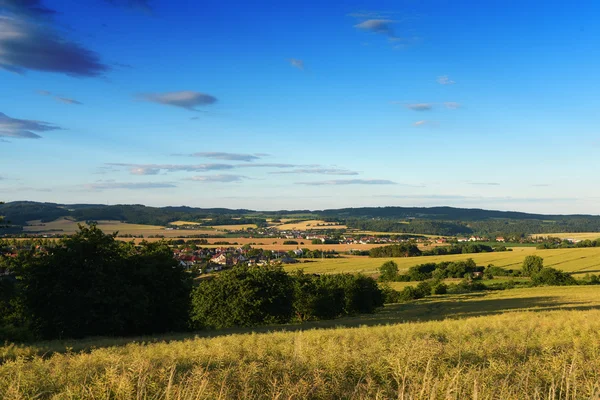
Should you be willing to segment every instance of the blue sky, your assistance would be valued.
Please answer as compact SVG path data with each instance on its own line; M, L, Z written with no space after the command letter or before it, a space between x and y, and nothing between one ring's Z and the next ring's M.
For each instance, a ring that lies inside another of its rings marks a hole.
M0 0L0 201L29 200L69 203L126 203L262 209L313 209L382 205L421 206L446 205L551 213L600 213L599 165L600 65L600 4L593 1L566 2L510 1L463 2L450 1L282 2L127 0Z

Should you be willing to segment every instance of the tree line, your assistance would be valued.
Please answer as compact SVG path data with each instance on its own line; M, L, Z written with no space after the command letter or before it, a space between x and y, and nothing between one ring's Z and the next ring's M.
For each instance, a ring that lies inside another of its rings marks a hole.
M412 242L404 242L399 244L395 244L374 248L369 251L369 256L374 258L393 257L409 257L426 256L439 255L462 254L481 253L499 251L509 251L506 247L502 246L493 247L483 244L468 242L455 244L448 246L438 246L428 250L421 251L416 244Z
M383 297L376 281L371 278L346 274L324 276L286 273L281 267L241 267L230 270L194 285L192 277L173 257L172 249L164 242L134 244L116 240L115 235L105 234L95 225L81 227L78 233L44 246L37 245L21 250L13 257L0 250L0 340L79 338L89 336L116 336L139 335L193 329L207 329L332 318L356 313L371 312L383 305Z

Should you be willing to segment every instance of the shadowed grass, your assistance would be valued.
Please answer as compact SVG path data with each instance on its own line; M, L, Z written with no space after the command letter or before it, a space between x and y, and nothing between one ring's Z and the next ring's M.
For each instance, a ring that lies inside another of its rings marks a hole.
M230 331L212 332L213 338L172 335L156 338L157 342L134 342L130 339L99 339L75 342L51 342L34 346L6 346L0 349L4 362L0 367L0 399L53 398L150 399L281 398L416 398L493 398L512 399L533 398L596 399L600 394L600 290L596 287L542 287L488 293L441 297L387 307L378 314L300 325L263 328L278 331L269 333L234 333ZM45 349L45 357L36 354Z

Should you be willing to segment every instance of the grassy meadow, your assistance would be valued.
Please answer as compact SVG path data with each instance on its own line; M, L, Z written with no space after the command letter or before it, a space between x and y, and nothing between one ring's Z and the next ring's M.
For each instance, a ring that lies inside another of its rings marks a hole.
M438 399L597 399L600 394L600 297L598 287L543 287L464 295L434 297L404 304L387 306L378 314L296 325L259 328L253 332L240 330L206 333L202 335L177 335L154 338L122 339L90 339L79 342L51 342L28 346L0 346L0 397L4 399L223 399L228 398L259 399Z
M509 269L518 269L527 255L535 254L544 258L544 265L576 274L596 273L600 272L600 248L581 248L540 250L530 247L518 247L509 252L500 252L435 256L400 258L373 258L356 256L322 260L318 259L313 262L300 264L306 273L338 273L343 272L372 274L376 272L385 261L394 260L402 271L412 266L425 263L434 262L465 260L472 257L478 265L486 266L490 264ZM289 270L298 268L297 264L288 266Z

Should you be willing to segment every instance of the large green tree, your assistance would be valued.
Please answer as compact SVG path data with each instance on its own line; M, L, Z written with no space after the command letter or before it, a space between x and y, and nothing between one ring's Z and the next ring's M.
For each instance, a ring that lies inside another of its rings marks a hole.
M171 250L164 244L143 243L138 247L115 240L116 234L104 234L95 224L88 227L80 226L80 232L60 241L55 247L43 252L30 253L22 270L25 300L35 333L44 338L82 337L96 335L120 335L143 334L181 329L185 326L188 307L189 289L188 276L173 258Z
M533 255L528 255L524 260L522 267L523 275L526 276L532 276L540 272L543 268L543 258L539 256Z

